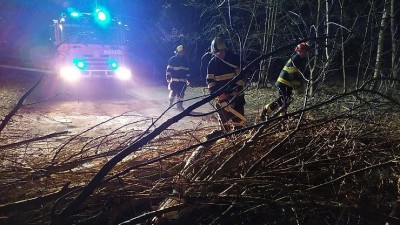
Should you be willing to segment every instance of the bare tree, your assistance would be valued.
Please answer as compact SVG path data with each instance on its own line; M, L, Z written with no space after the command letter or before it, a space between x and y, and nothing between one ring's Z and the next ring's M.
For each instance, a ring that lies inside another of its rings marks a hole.
M368 71L371 66L370 65L370 60L372 56L372 49L373 43L369 41L369 33L371 36L373 19L373 14L375 13L375 9L374 8L375 4L374 1L369 1L368 7L369 5L367 16L366 14L367 19L364 26L364 31L363 36L360 37L362 42L360 46L360 56L358 62L357 70L356 75L356 80L355 87L359 87L360 84L364 82L367 76ZM362 14L357 14L358 18L362 16ZM362 79L361 77L362 74Z
M342 64L343 82L343 92L346 92L346 74L345 51L344 34L343 27L340 28L341 36L341 58ZM341 24L344 24L344 10L344 1L339 1L340 7L340 20Z
M389 2L388 0L384 0L383 6L381 19L380 23L378 36L377 43L377 48L375 65L373 77L375 79L379 78L381 75L383 59L385 53L384 52L384 44L386 32L386 28L389 20ZM375 83L373 88L375 88Z
M267 1L265 8L265 15L264 30L262 34L262 53L264 54L269 51L273 49L275 37L277 13L278 11L278 5L276 2L272 1ZM271 65L272 60L270 57L269 59L263 60L260 64L259 80L259 84L264 85L268 80L269 69Z
M395 79L396 79L399 71L399 68L400 60L398 56L398 52L399 41L396 37L396 33L398 33L398 27L395 25L399 25L398 24L395 19L396 9L396 5L395 0L391 0L390 3L390 21L391 39L392 45L391 64L391 77ZM397 8L398 6L398 1L397 3Z

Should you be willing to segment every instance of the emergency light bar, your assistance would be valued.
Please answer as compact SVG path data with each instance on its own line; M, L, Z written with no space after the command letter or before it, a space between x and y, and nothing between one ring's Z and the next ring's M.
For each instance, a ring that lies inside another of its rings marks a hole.
M97 11L97 16L98 20L102 21L106 21L107 17L105 13L100 11L98 13Z
M69 14L73 17L79 17L82 15L78 12L72 12Z
M103 25L105 25L109 23L110 21L110 15L108 11L104 9L98 8L95 11L94 16L95 14L95 20L96 20L98 24Z
M93 19L100 25L107 25L109 22L110 24L111 18L110 13L104 8L97 8L91 13L83 13L79 11L72 8L69 8L67 11L69 12L69 16L73 18L74 19L78 19L84 16L93 16ZM67 18L66 14L62 13L60 21L65 22L66 22Z

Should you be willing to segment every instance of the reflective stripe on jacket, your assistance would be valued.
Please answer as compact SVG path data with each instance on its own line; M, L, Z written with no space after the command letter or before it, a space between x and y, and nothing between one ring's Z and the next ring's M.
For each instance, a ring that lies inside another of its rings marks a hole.
M289 60L286 63L284 67L281 71L279 76L276 82L276 86L280 83L292 88L293 88L301 84L302 78L300 72L303 73L305 69L306 63L306 58L302 58L298 55L296 54L292 56L291 56Z
M174 82L174 81L177 82L187 82L188 80L187 79L177 78L172 78L171 81Z
M240 71L240 59L237 55L227 52L225 57L223 60L215 56L210 61L208 65L207 72L207 77L206 79L207 85L211 93L215 92L217 90L223 86L236 76ZM232 85L231 90L227 90L228 92L234 90L240 92L243 88L244 84L244 80L237 80L236 85Z
M190 77L190 70L188 65L188 61L184 57L177 55L175 55L169 59L166 71L166 78L168 81L175 82L187 82Z

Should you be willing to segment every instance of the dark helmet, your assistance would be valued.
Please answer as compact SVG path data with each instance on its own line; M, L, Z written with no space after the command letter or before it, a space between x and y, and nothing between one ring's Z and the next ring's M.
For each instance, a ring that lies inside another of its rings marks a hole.
M223 49L227 50L227 48L224 40L220 37L216 37L211 43L211 52L216 53Z

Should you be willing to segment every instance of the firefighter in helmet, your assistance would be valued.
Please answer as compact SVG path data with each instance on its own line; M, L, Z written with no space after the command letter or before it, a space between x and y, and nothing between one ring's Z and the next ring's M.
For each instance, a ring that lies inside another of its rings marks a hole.
M211 44L211 51L213 55L212 59L209 62L207 69L207 77L206 81L210 93L213 93L221 88L237 75L240 71L240 57L237 55L229 51L224 40L220 37L216 37ZM245 99L243 90L244 88L244 81L239 79L236 83L231 85L225 89L223 93L216 97L215 102L222 125L226 132L232 129L232 128L237 129L243 126L244 111Z
M169 105L172 106L177 97L177 106L178 110L182 111L184 110L182 101L184 97L185 92L187 85L189 85L190 72L188 64L188 61L185 56L185 50L183 45L177 46L175 52L174 50L175 55L171 57L168 61L166 72L166 79L168 83L169 95Z
M280 116L286 115L287 109L292 99L292 93L293 89L301 85L302 80L305 70L307 62L307 55L310 48L308 44L304 42L297 45L295 49L295 53L289 59L281 71L275 85L277 88L279 93L279 97L271 103L265 105L260 116L261 120L265 120L269 117L273 115L276 110L281 109Z

